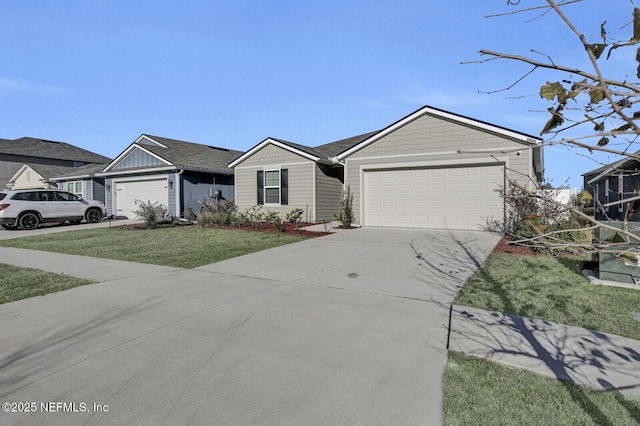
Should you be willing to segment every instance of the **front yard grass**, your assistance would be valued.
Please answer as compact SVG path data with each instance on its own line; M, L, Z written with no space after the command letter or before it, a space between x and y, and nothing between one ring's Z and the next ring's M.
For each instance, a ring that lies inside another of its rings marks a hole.
M640 340L640 322L635 321L630 313L640 311L640 290L591 285L581 272L587 260L579 257L567 258L558 257L508 254L493 252L471 278L454 300L455 304L572 325ZM616 392L602 392L534 373L455 353L449 353L444 382L446 425L527 425L531 424L594 425L640 425L640 401L628 399Z
M36 296L40 296L51 293L69 289L79 286L95 283L94 281L56 274L33 269L16 267L4 264L0 264L0 304L6 303Z
M640 290L591 285L581 272L584 267L585 260L580 258L563 258L543 256L504 254L493 252L471 278L454 300L454 304L473 307L576 326L640 340L640 322L634 320L630 313L640 311Z
M102 228L87 230L81 230L1 241L0 245L4 246L113 259L184 268L192 268L306 239L302 236L283 233L279 234L241 230L189 226L151 229Z
M527 371L504 366L488 361L450 353L444 383L446 425L629 425L640 425L640 401L628 400L616 392L604 392L588 389L568 382L564 382Z

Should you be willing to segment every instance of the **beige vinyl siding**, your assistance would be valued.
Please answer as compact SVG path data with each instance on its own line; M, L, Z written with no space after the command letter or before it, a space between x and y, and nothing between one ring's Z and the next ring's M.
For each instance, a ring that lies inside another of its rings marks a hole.
M316 211L315 222L336 220L335 219L334 215L339 213L341 198L342 198L343 184L336 178L328 176L317 166L315 166L316 180Z
M288 164L284 163L279 164L249 167L239 166L235 169L236 204L241 211L257 205L257 171L262 170L269 170L288 169L288 205L264 205L261 211L266 212L274 211L278 213L283 221L287 213L296 208L300 208L304 210L303 218L308 217L310 221L315 216L313 198L313 174L315 163L309 161L305 163ZM296 156L298 160L301 157Z
M13 189L33 189L46 188L47 186L42 181L43 177L28 166L15 178Z
M531 174L532 152L525 144L482 130L428 115L424 115L346 158L345 183L349 184L354 197L353 204L357 223L361 223L361 181L363 168L373 169L378 163L381 169L387 168L416 167L443 167L461 165L488 165L503 162L514 171L507 171L507 176L517 180L528 182L527 177ZM516 151L510 151L521 147L519 156ZM500 153L503 149L509 151Z
M257 181L256 174L257 168L246 168L236 167L235 170L234 180L235 190L235 202L240 211L251 207L257 204Z
M253 155L241 162L237 167L261 167L265 165L274 164L296 163L300 162L309 161L309 160L301 156L271 144L268 144Z

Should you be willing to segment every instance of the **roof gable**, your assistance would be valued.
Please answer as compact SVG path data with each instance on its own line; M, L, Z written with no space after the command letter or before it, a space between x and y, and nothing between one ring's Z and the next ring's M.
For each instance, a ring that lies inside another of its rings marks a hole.
M133 144L127 151L109 166L109 170L120 170L135 169L157 167L172 165L171 163L152 153L142 147Z
M229 163L228 167L232 168L243 162L261 150L267 145L271 144L303 157L312 161L319 161L323 156L323 154L316 150L307 146L279 139L269 137L261 142Z
M538 145L542 143L541 139L533 136L518 132L509 129L442 110L427 106L425 106L392 124L381 131L374 132L349 148L341 152L337 156L338 160L342 160L356 152L370 145L400 128L427 114L437 118L447 120L481 130L497 134L527 145Z
M161 167L172 167L186 169L229 173L233 171L228 168L227 164L243 152L162 137L143 134L102 171L104 172L115 171L151 169Z

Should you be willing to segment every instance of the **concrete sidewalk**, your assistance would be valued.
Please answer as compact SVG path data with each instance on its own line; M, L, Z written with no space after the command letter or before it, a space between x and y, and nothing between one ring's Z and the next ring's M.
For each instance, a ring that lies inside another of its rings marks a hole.
M145 277L180 270L179 268L100 258L24 249L4 247L0 246L0 263L27 268L39 269L44 271L102 282L128 278Z
M600 390L618 391L630 398L640 399L640 341L576 327L546 321L487 311L480 309L453 305L449 350L484 358L586 386Z

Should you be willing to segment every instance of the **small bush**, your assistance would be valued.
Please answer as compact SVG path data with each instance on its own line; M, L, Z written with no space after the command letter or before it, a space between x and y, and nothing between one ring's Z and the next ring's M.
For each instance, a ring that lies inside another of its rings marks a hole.
M353 195L350 190L350 186L348 184L342 200L339 215L333 215L340 222L343 227L348 228L352 225L355 220L355 216L353 210Z
M536 251L547 254L552 254L572 250L571 245L576 246L589 241L588 233L584 233L584 228L588 225L569 209L550 201L556 199L560 189L553 188L549 182L543 182L538 190L537 194L530 193L525 189L510 181L508 186L497 191L505 200L507 206L506 213L505 232L518 240L527 240L520 243L527 246ZM498 223L492 223L488 222L484 229L497 228Z
M299 208L295 208L286 214L285 219L286 223L300 223L302 220L302 216L304 212L304 210Z
M238 219L237 215L238 209L234 202L229 200L213 200L210 203L198 201L201 207L201 211L197 219L198 226L206 226L214 224L221 226L232 225L237 223Z
M277 230L281 232L285 231L282 225L282 221L277 212L276 212L271 211L264 215L264 221L270 224Z
M143 220L148 228L154 228L164 221L168 220L168 210L166 206L158 202L153 202L147 201L146 203L142 201L136 201L138 208L133 213L139 218Z
M251 225L257 229L261 227L261 223L265 221L265 213L261 212L262 206L253 206L242 211L238 213L238 223L244 225Z

